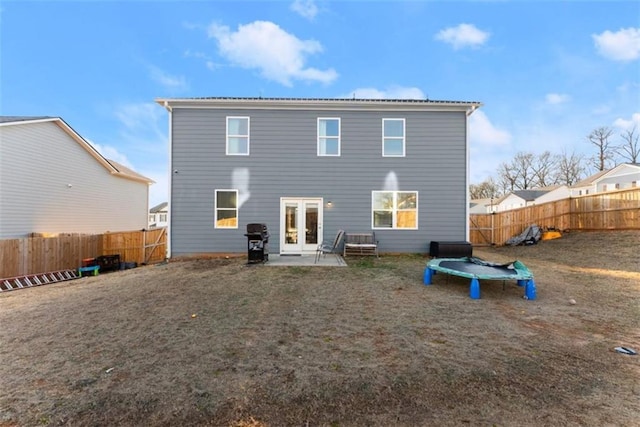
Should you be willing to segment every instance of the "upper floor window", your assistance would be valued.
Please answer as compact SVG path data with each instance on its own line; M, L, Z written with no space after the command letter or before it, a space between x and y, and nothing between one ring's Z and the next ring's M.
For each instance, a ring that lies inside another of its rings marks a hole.
M227 117L226 144L226 155L249 155L249 117Z
M417 206L418 192L414 191L372 191L372 228L377 229L417 229Z
M637 181L632 181L631 183L631 187L633 188L637 187Z
M383 119L383 131L382 154L385 157L405 157L405 119Z
M340 156L340 118L318 118L318 133L317 152L318 156Z
M238 190L215 190L215 228L238 228L238 206L237 202L238 198Z
M167 222L167 214L165 213L161 213L160 216L159 222Z

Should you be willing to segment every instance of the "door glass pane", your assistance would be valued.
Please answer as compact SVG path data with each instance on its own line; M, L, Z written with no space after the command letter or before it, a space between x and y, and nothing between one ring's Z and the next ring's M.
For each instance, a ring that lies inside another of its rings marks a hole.
M305 211L305 244L318 244L318 204L314 203L312 204L307 204Z
M297 214L297 203L291 204L285 204L285 243L290 244L298 244Z

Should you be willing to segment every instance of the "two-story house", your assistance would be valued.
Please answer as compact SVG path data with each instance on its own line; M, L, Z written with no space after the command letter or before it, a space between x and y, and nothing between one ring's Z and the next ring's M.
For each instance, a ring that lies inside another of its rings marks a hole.
M431 240L468 240L468 116L482 104L475 102L420 100L240 98L190 98L186 99L156 99L169 112L170 176L169 255L173 256L203 253L239 253L246 250L246 223L265 223L269 229L271 253L290 254L312 253L323 240L332 240L339 229L349 232L375 232L380 252L426 253Z
M24 237L32 233L54 234L59 233L76 233L97 234L107 232L138 230L147 228L149 187L153 181L114 161L104 157L87 141L62 119L58 117L27 117L1 116L0 121L0 238L13 238Z
M149 228L167 227L168 223L168 202L163 202L149 209Z
M622 163L608 170L598 172L575 184L571 189L571 196L574 197L611 191L640 187L640 164L634 163Z

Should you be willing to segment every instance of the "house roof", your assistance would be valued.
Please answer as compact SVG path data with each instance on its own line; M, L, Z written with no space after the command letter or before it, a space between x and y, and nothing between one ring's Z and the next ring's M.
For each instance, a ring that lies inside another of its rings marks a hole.
M180 107L195 108L201 107L214 108L227 108L231 106L238 108L277 108L281 109L307 107L321 109L347 109L372 110L381 109L434 110L467 111L468 115L483 105L479 102L435 100L423 99L369 99L347 98L291 98L235 97L194 97L192 98L157 98L156 102L169 110Z
M557 189L562 187L562 185L553 185L549 186L523 190L518 190L512 192L526 201L533 201L540 197Z
M610 169L598 172L594 174L575 184L572 188L589 186L595 184L607 175L612 173L621 168L626 167L638 168L640 172L640 164L636 163L622 163Z
M155 206L150 209L150 213L156 213L161 211L167 207L168 206L168 202L163 202Z
M32 123L51 122L55 124L59 127L92 156L99 163L113 175L149 184L155 183L154 181L112 160L109 160L104 157L87 141L72 128L60 117L40 116L0 116L0 126L22 125Z
M600 171L578 182L572 186L573 188L578 187L590 186L591 185L595 183L600 178L604 175L610 171L608 170L603 170L605 171Z
M110 164L122 175L126 175L137 180L146 181L153 184L154 181L142 175L123 165L111 159L107 159Z
M52 119L52 117L48 116L0 116L0 124L3 123L11 123L25 121L41 120L46 119Z

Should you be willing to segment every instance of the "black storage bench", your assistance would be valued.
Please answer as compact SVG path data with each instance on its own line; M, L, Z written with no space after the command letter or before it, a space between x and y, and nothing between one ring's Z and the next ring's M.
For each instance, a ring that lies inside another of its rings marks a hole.
M100 267L100 272L111 271L116 271L120 269L120 254L114 255L106 255L100 256L96 258L97 265L101 266Z
M472 257L472 246L470 242L464 241L431 241L429 255L435 258L453 258Z

